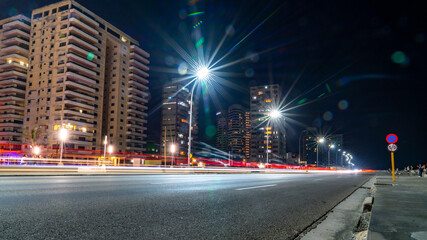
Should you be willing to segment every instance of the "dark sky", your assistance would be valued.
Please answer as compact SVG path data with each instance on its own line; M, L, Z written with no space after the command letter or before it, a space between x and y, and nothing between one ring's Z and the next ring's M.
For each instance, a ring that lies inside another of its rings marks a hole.
M216 111L234 103L249 105L249 86L271 83L279 83L283 89L283 97L297 79L295 86L290 92L286 102L298 98L288 108L299 106L286 112L290 120L286 124L288 136L288 151L298 151L298 135L305 126L315 126L322 134L343 133L345 149L353 154L355 163L359 166L373 169L389 168L390 155L386 148L385 136L389 133L396 133L399 138L396 164L398 168L427 161L423 154L426 130L424 97L427 61L425 57L427 41L425 12L423 7L412 2L376 1L263 1L256 0L234 1L209 1L205 0L187 1L158 1L106 0L102 1L80 0L81 4L141 42L144 49L151 53L150 87L152 96L149 106L149 138L158 140L160 113L156 108L160 103L161 85L173 78L179 77L177 67L183 60L165 39L164 34L168 35L187 51L194 48L195 40L192 34L195 23L203 21L197 29L205 39L203 46L207 50L218 45L226 30L231 24L232 30L219 51L216 60L228 52L228 56L221 61L220 65L234 61L255 53L260 53L251 58L221 70L230 73L219 82L219 91L209 89L209 97L202 98L200 136L202 140L212 144L214 139L205 134L206 127L215 122L214 115ZM0 5L0 18L18 13L30 14L30 10L54 2L45 0L1 0ZM197 17L185 15L197 11L205 12ZM299 105L304 101L313 103Z

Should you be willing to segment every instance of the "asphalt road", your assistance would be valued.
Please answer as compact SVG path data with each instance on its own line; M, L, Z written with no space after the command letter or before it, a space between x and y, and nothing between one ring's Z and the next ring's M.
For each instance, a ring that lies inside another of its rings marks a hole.
M360 174L269 174L196 174L194 175L139 175L117 176L58 176L36 177L0 177L0 239L291 239L327 212L367 180L371 176Z

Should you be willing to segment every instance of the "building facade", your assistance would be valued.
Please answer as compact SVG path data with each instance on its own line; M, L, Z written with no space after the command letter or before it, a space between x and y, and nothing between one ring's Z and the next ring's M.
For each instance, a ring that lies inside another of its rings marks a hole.
M22 133L25 105L25 95L27 76L27 70L29 66L28 56L29 52L30 30L30 19L22 15L17 16L5 19L0 21L0 149L3 148L13 150L20 150L20 146L22 139Z
M250 161L259 162L267 162L267 138L268 140L268 162L272 163L277 162L283 162L286 156L286 141L284 123L283 121L268 121L268 115L271 110L278 108L280 101L281 91L278 84L268 85L251 87L250 92L250 105L251 127Z
M173 155L179 157L186 158L188 153L189 122L190 100L191 95L190 93L190 89L183 84L174 82L163 86L162 100L161 127L161 132L160 143L161 147L160 151L163 156L166 148L166 155ZM195 142L198 138L198 97L194 94L193 102L192 137L193 147ZM175 145L175 153L170 152L172 143Z
M227 138L228 124L227 118L228 116L228 112L223 110L216 113L216 148L217 148L222 151L227 152L229 151L228 144L228 136Z
M139 47L138 42L73 0L66 0L34 10L32 14L29 58L30 66L28 73L24 128L29 129L36 127L43 127L46 132L46 145L52 147L59 146L58 129L63 128L68 129L68 136L65 142L66 148L73 148L83 150L102 150L104 146L104 136L108 136L108 144L114 145L114 152L124 152L143 153L145 149L147 104L149 96L148 89L148 59L150 55Z
M228 148L231 154L241 156L241 158L245 158L246 132L247 131L246 126L246 115L247 109L242 106L238 104L233 104L228 109L228 118L227 116L228 124L227 134L228 140Z

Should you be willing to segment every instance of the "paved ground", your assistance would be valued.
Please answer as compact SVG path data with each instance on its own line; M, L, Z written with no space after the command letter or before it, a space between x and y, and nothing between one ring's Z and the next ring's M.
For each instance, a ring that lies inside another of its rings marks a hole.
M410 239L423 240L427 239L427 177L420 178L416 177L399 177L393 183L391 176L378 176L377 180L375 197L368 234L368 239L375 240L381 240L385 239L390 240L403 240Z
M322 216L367 180L370 175L342 174L202 174L198 175L92 176L0 177L0 239L291 239L317 219Z

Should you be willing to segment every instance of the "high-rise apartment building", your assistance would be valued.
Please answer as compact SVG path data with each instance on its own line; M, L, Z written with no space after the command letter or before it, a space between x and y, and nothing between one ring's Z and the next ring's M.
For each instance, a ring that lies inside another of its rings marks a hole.
M280 106L280 97L281 93L278 83L270 85L251 87L250 94L251 101L250 102L251 128L251 138L250 161L266 162L267 158L267 136L268 138L268 147L269 151L268 156L269 162L281 162L285 159L286 151L286 143L284 123L280 122L276 123L272 122L269 125L267 120L270 111Z
M245 159L248 160L250 159L250 149L251 131L251 120L250 113L249 109L246 109L245 114L245 133L243 139L244 137L244 151Z
M187 157L188 150L189 124L190 98L191 96L190 89L183 84L174 82L173 83L167 84L163 86L162 100L162 106L161 139L160 143L161 147L161 154L164 154L165 146L166 143L166 153L168 156L173 154L170 151L170 146L175 143L176 149L175 156L183 157ZM197 94L194 94L193 100L192 141L192 147L198 135L198 99Z
M67 148L73 148L90 150L103 149L104 135L108 136L108 144L114 145L114 151L125 152L143 153L145 149L146 125L146 113L148 97L148 53L140 48L138 42L79 4L72 0L66 0L34 10L32 14L29 58L30 66L28 73L24 127L30 129L37 127L45 128L46 134L46 146L59 146L58 129L67 127L69 136L65 142Z
M3 145L0 148L4 147L19 151L22 138L22 132L24 116L25 96L25 89L27 77L29 45L30 33L30 19L22 15L17 16L5 19L0 21L0 142L9 146Z
M228 132L228 148L230 152L234 155L239 155L244 158L245 153L246 119L245 120L247 109L242 106L238 104L233 104L228 109Z
M228 122L227 120L228 112L223 110L216 113L216 145L215 147L222 151L227 152L229 151L228 144L228 138L227 134L228 126Z

